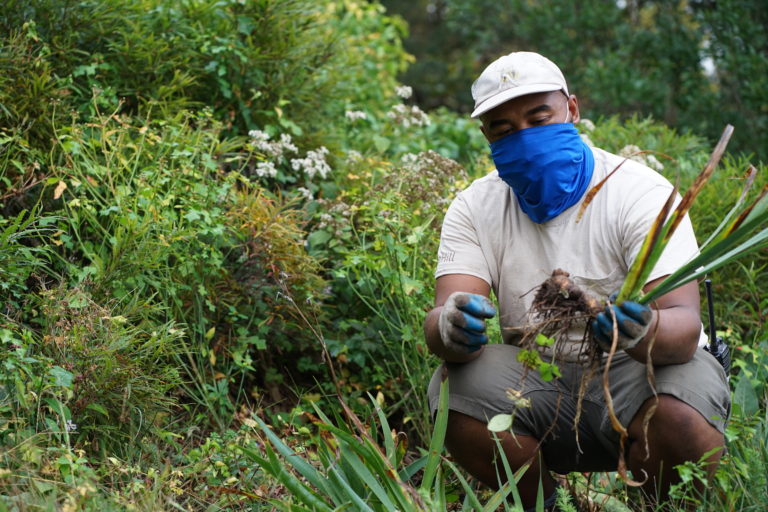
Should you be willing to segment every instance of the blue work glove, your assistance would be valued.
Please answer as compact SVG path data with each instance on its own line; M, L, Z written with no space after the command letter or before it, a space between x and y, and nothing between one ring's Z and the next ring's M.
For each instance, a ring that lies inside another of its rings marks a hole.
M486 327L485 319L495 316L496 310L488 298L482 295L463 292L453 292L444 305L440 314L438 323L440 335L444 345L451 350L462 353L470 353L475 352L488 342L488 338L485 333Z
M607 305L605 311L598 314L592 324L593 337L602 350L606 352L610 352L613 336L613 320L609 308L612 308L618 325L618 331L617 350L625 350L633 348L645 337L649 329L653 313L649 307L632 301L626 301L620 305L613 304Z

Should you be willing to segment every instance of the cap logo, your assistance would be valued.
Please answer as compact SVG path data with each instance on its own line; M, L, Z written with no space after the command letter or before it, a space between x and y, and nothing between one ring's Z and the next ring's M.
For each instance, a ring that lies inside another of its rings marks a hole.
M517 87L519 84L520 73L515 69L509 69L501 73L500 84L503 88L512 87Z

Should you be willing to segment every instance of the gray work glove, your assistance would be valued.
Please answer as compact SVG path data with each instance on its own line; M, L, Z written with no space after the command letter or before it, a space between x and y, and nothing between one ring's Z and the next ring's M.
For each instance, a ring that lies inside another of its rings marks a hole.
M612 308L616 319L618 330L617 350L626 350L635 347L647 334L652 318L652 310L647 306L631 301L626 301L619 305L613 304L607 305L605 311L598 314L592 324L592 330L593 338L603 351L610 352L613 336L613 318L609 308Z
M438 325L441 338L444 345L451 350L462 353L474 353L489 341L485 333L486 327L485 319L495 316L496 310L488 298L482 295L463 292L454 292L449 297L440 313Z

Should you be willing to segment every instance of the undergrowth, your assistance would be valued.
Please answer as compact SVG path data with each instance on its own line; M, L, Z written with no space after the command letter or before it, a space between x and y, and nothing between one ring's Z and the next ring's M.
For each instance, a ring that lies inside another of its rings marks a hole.
M438 362L426 349L421 326L432 301L433 270L442 214L456 193L492 168L484 138L473 122L447 110L425 113L396 76L412 58L401 49L405 25L375 2L197 0L179 3L36 0L32 3L7 0L0 11L0 439L0 510L196 510L298 508L306 495L332 505L386 510L397 499L423 510L492 510L506 495L515 511L514 485L497 494L479 488L444 453L440 431L426 409L426 386ZM768 304L761 287L768 271L768 256L763 253L713 275L717 328L734 352L734 409L728 432L728 453L706 495L696 496L691 485L702 473L699 464L686 465L674 498L702 510L763 510L766 506L766 352ZM692 133L676 133L653 120L605 118L579 127L594 143L616 153L655 150L642 156L669 178L689 182L706 158L707 143ZM699 233L709 233L739 193L747 158L730 154L690 213ZM562 509L623 510L632 499L611 474L568 476ZM767 183L764 167L756 187Z

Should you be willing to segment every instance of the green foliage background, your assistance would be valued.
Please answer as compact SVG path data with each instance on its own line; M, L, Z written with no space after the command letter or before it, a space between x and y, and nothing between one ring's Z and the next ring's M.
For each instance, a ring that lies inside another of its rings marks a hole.
M184 1L0 0L0 510L196 510L284 508L324 499L318 487L306 490L286 477L302 453L333 479L342 474L373 509L386 511L384 495L371 495L370 482L399 471L399 480L385 492L407 492L397 503L443 508L468 488L460 470L419 455L443 449L425 405L424 391L437 361L427 351L420 329L432 302L432 275L442 215L456 192L491 169L484 138L464 113L471 77L505 45L534 47L560 61L594 124L579 127L595 144L618 153L632 145L671 156L662 172L687 184L707 159L710 138L728 120L743 134L691 213L701 238L711 231L738 196L751 151L764 158L764 146L748 137L765 127L765 36L752 3L630 3L622 10L610 2L513 2L516 15L492 2L408 3L349 0L188 0ZM712 492L702 497L681 486L676 496L706 509L760 509L765 506L766 442L767 303L764 291L768 255L761 253L715 275L719 327L735 351L734 413L729 430L729 456ZM354 436L371 436L361 461L381 476L357 481L354 456L342 473L333 473L333 442L355 447ZM702 33L706 36L719 76L701 79ZM290 463L265 449L267 423L285 442L270 441ZM339 408L338 393L361 419L363 434ZM627 493L608 476L605 490L626 503ZM489 13L511 32L491 30ZM702 471L694 465L685 469L690 484ZM588 495L576 476L573 487ZM766 184L764 167L756 187Z
M417 58L402 79L415 85L417 101L429 108L444 105L463 112L471 111L472 102L468 86L489 62L511 51L538 51L560 65L569 83L569 89L579 97L584 114L591 118L606 115L651 117L681 131L692 131L716 142L726 122L736 126L731 149L754 154L764 162L768 157L765 139L753 135L768 130L768 100L765 94L768 65L767 11L763 1L733 1L685 0L676 2L643 0L566 2L559 0L459 0L455 1L409 0L383 0L388 9L403 15L411 29L405 48Z

